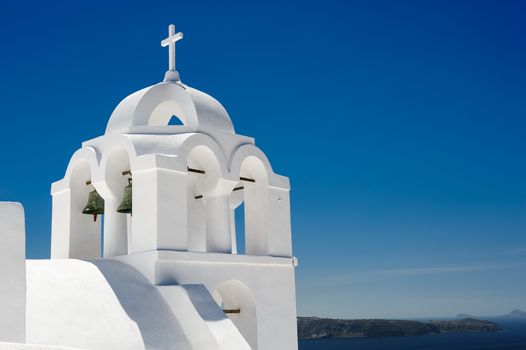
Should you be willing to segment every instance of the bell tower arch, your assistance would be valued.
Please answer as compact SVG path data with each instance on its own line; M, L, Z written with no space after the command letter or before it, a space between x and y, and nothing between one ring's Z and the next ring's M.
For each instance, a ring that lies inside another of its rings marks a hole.
M257 308L256 301L253 294L247 286L238 280L228 280L218 285L216 289L212 292L212 296L220 308L224 311L226 316L229 317L253 350L258 350L257 331Z
M95 190L92 179L96 170L97 164L95 153L93 149L81 149L75 153L70 162L64 179L52 186L53 211L52 216L52 233L51 258L67 258L92 259L101 257L101 220L100 215L95 221L92 213L87 215L83 213L91 192Z

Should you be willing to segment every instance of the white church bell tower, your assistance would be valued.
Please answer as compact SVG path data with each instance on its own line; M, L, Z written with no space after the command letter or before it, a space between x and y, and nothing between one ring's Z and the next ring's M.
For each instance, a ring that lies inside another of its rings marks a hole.
M292 253L289 190L289 179L274 172L265 154L256 146L253 138L236 134L230 116L222 105L212 97L183 83L176 68L176 43L184 37L170 24L168 36L160 45L168 47L169 67L163 81L133 93L122 100L111 114L104 135L85 142L72 156L63 179L52 184L51 192L53 201L51 259L81 259L96 262L115 261L127 264L140 272L166 301L182 330L185 345L173 349L222 349L297 350L295 285L294 278L295 259ZM236 231L235 215L244 215L244 228ZM239 236L244 234L244 247L237 246ZM174 117L181 125L170 125Z

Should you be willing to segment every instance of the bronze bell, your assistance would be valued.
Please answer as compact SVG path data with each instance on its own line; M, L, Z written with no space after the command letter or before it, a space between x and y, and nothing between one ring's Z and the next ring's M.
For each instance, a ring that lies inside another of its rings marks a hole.
M89 194L88 202L82 212L83 214L92 215L93 215L94 221L96 221L97 217L97 215L102 214L104 214L104 199L100 196L96 190L92 190Z
M120 205L117 210L118 213L132 214L132 180L130 177L128 180L129 184L124 188L124 192L123 199Z

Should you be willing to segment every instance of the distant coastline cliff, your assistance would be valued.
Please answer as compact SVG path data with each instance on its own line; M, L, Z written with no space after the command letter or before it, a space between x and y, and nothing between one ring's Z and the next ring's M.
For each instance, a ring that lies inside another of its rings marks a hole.
M507 314L498 316L486 317L482 318L495 319L518 320L526 320L526 312L523 311L518 309L514 309L514 310ZM456 316L456 318L473 318L477 319L481 317L478 317L463 313L461 313Z
M439 320L424 321L371 319L355 320L332 319L312 317L298 317L298 337L302 339L337 338L366 337L411 336L450 332L495 332L503 330L501 326L493 322L469 318L453 320Z

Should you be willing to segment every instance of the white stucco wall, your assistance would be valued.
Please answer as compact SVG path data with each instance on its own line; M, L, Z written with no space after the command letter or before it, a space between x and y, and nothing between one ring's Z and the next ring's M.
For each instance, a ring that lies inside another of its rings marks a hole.
M234 325L219 308L206 288L202 285L183 286L179 285L154 286L142 273L130 265L116 260L95 260L90 262L70 259L55 259L51 260L27 260L27 342L31 344L42 344L42 348L58 346L84 349L107 350L127 350L142 349L177 350L205 349L210 350L249 350L247 343ZM135 264L144 265L152 259L135 259Z
M179 320L182 328L185 334L190 340L194 349L213 349L236 350L252 350L240 333L238 329L222 311L215 302L206 288L200 284L196 285L177 285L157 286L159 292L163 295L175 317Z
M123 308L115 293L97 267L90 263L78 260L66 259L68 260L56 259L52 260L27 260L27 343L54 345L93 349L144 349L144 344L139 327Z
M257 340L251 344L257 343L257 350L297 350L297 345L295 282L293 262L291 258L189 252L159 251L157 257L155 283L160 284L204 284L210 293L220 292L227 308L231 307L235 308L239 307L247 312L246 306L251 307L250 303L243 301L248 298L253 298L255 309L257 332ZM235 325L237 318L245 316L242 314L231 317ZM121 259L137 259L132 256L128 256ZM225 287L225 282L237 282ZM247 335L250 345L252 336ZM242 287L236 288L236 283ZM248 294L243 290L246 287ZM251 330L246 329L250 335ZM135 265L140 269L143 267ZM243 330L243 326L238 329Z
M24 208L18 203L0 202L0 274L1 278L0 285L0 341L17 342L25 342L26 283L25 248L25 229Z

